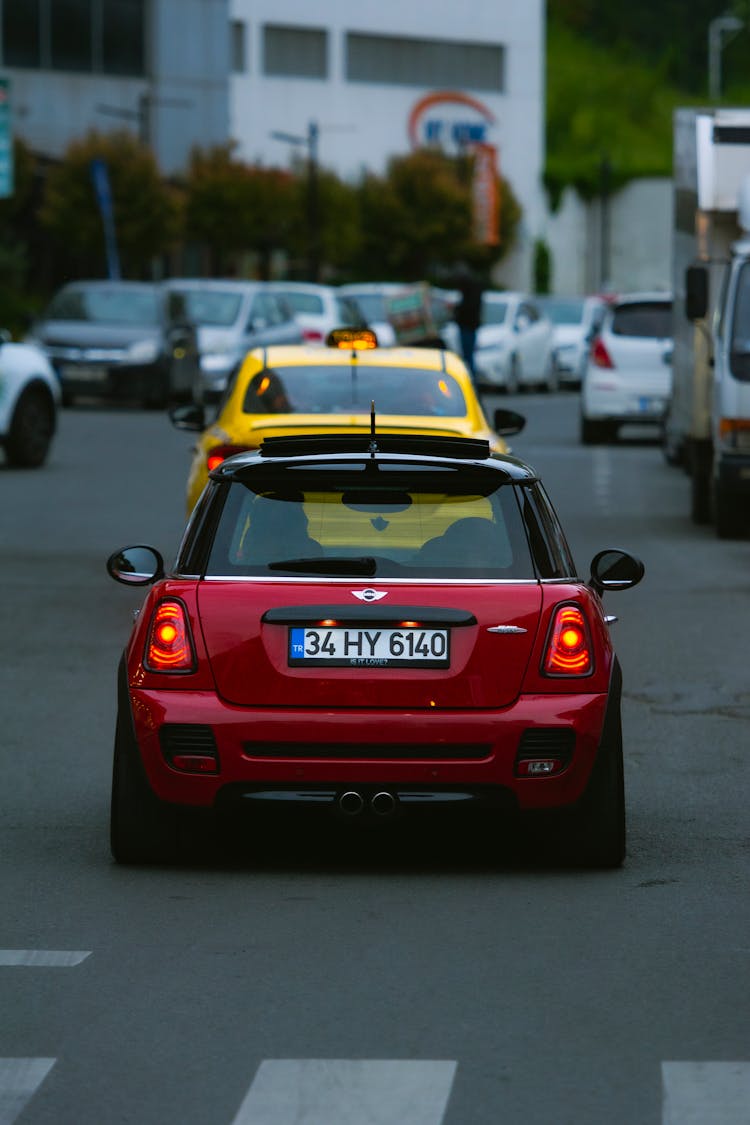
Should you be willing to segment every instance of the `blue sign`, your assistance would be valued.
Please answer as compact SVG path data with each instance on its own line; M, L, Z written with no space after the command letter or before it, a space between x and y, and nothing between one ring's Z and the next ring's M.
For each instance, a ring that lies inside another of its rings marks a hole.
M107 163L100 159L93 159L91 163L91 172L96 196L103 223L108 271L108 277L113 280L120 280L120 267L114 220L114 215Z
M10 80L6 78L0 78L0 198L7 198L13 195L14 187L13 143L11 125Z

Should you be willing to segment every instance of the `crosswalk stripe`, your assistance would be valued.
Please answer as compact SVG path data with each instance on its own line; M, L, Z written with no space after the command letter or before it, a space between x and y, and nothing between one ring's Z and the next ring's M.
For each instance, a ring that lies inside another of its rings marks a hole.
M12 1125L48 1074L56 1060L52 1058L0 1058L0 1125Z
M49 967L69 967L77 965L90 956L91 951L20 950L7 949L0 951L0 966Z
M673 1062L662 1062L662 1125L746 1125L750 1125L750 1062Z
M441 1125L457 1066L456 1061L410 1060L360 1060L290 1059L262 1061L232 1125L391 1125L395 1122L407 1122L411 1125Z

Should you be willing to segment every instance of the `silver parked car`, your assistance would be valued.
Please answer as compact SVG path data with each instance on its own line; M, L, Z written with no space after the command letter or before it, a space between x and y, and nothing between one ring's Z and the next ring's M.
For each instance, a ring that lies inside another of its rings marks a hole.
M303 337L302 328L285 299L264 282L228 279L173 278L163 283L175 320L182 316L196 329L200 359L200 373L192 395L197 402L218 401L230 377L249 351L256 347L302 343Z

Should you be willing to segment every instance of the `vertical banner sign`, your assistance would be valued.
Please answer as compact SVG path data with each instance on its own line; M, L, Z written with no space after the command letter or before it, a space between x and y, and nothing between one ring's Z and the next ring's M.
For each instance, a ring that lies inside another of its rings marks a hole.
M6 78L0 78L0 198L7 198L13 195L14 187L13 144L11 126L10 80Z
M493 145L481 143L474 146L474 171L472 187L472 207L473 239L480 244L493 246L499 243L497 148Z
M120 280L120 267L114 220L114 216L108 170L105 161L95 158L91 163L91 171L96 197L103 223L108 273L109 280Z

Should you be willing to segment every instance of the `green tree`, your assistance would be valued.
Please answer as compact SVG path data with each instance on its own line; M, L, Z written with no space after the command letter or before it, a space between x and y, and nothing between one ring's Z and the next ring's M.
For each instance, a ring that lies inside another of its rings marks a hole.
M19 335L28 319L34 303L32 268L38 243L37 226L35 215L39 180L37 164L29 148L16 137L13 144L14 183L12 196L0 200L0 304L2 308L2 320L0 327L8 329L15 335Z
M384 176L366 175L359 186L361 236L359 253L353 264L359 277L373 279L385 277L403 280L437 277L446 266L463 259L485 273L512 245L520 213L520 207L507 181L499 181L498 203L500 240L497 246L481 246L473 240L471 186L473 167L472 157L453 158L434 150L422 149L410 155L392 158Z
M60 164L49 171L39 220L54 242L59 269L69 276L105 276L106 258L103 225L94 189L91 171L92 160L103 160L107 166L112 198L114 221L122 276L132 278L149 277L154 259L169 252L178 238L181 221L179 195L161 176L151 151L127 131L103 134L91 130L86 137L70 144Z
M234 143L206 149L194 149L185 182L186 200L186 235L204 248L207 273L217 275L237 273L242 258L250 252L258 253L260 261L260 273L265 276L269 272L271 255L274 250L287 249L298 199L294 175L288 171L247 164L236 158Z

